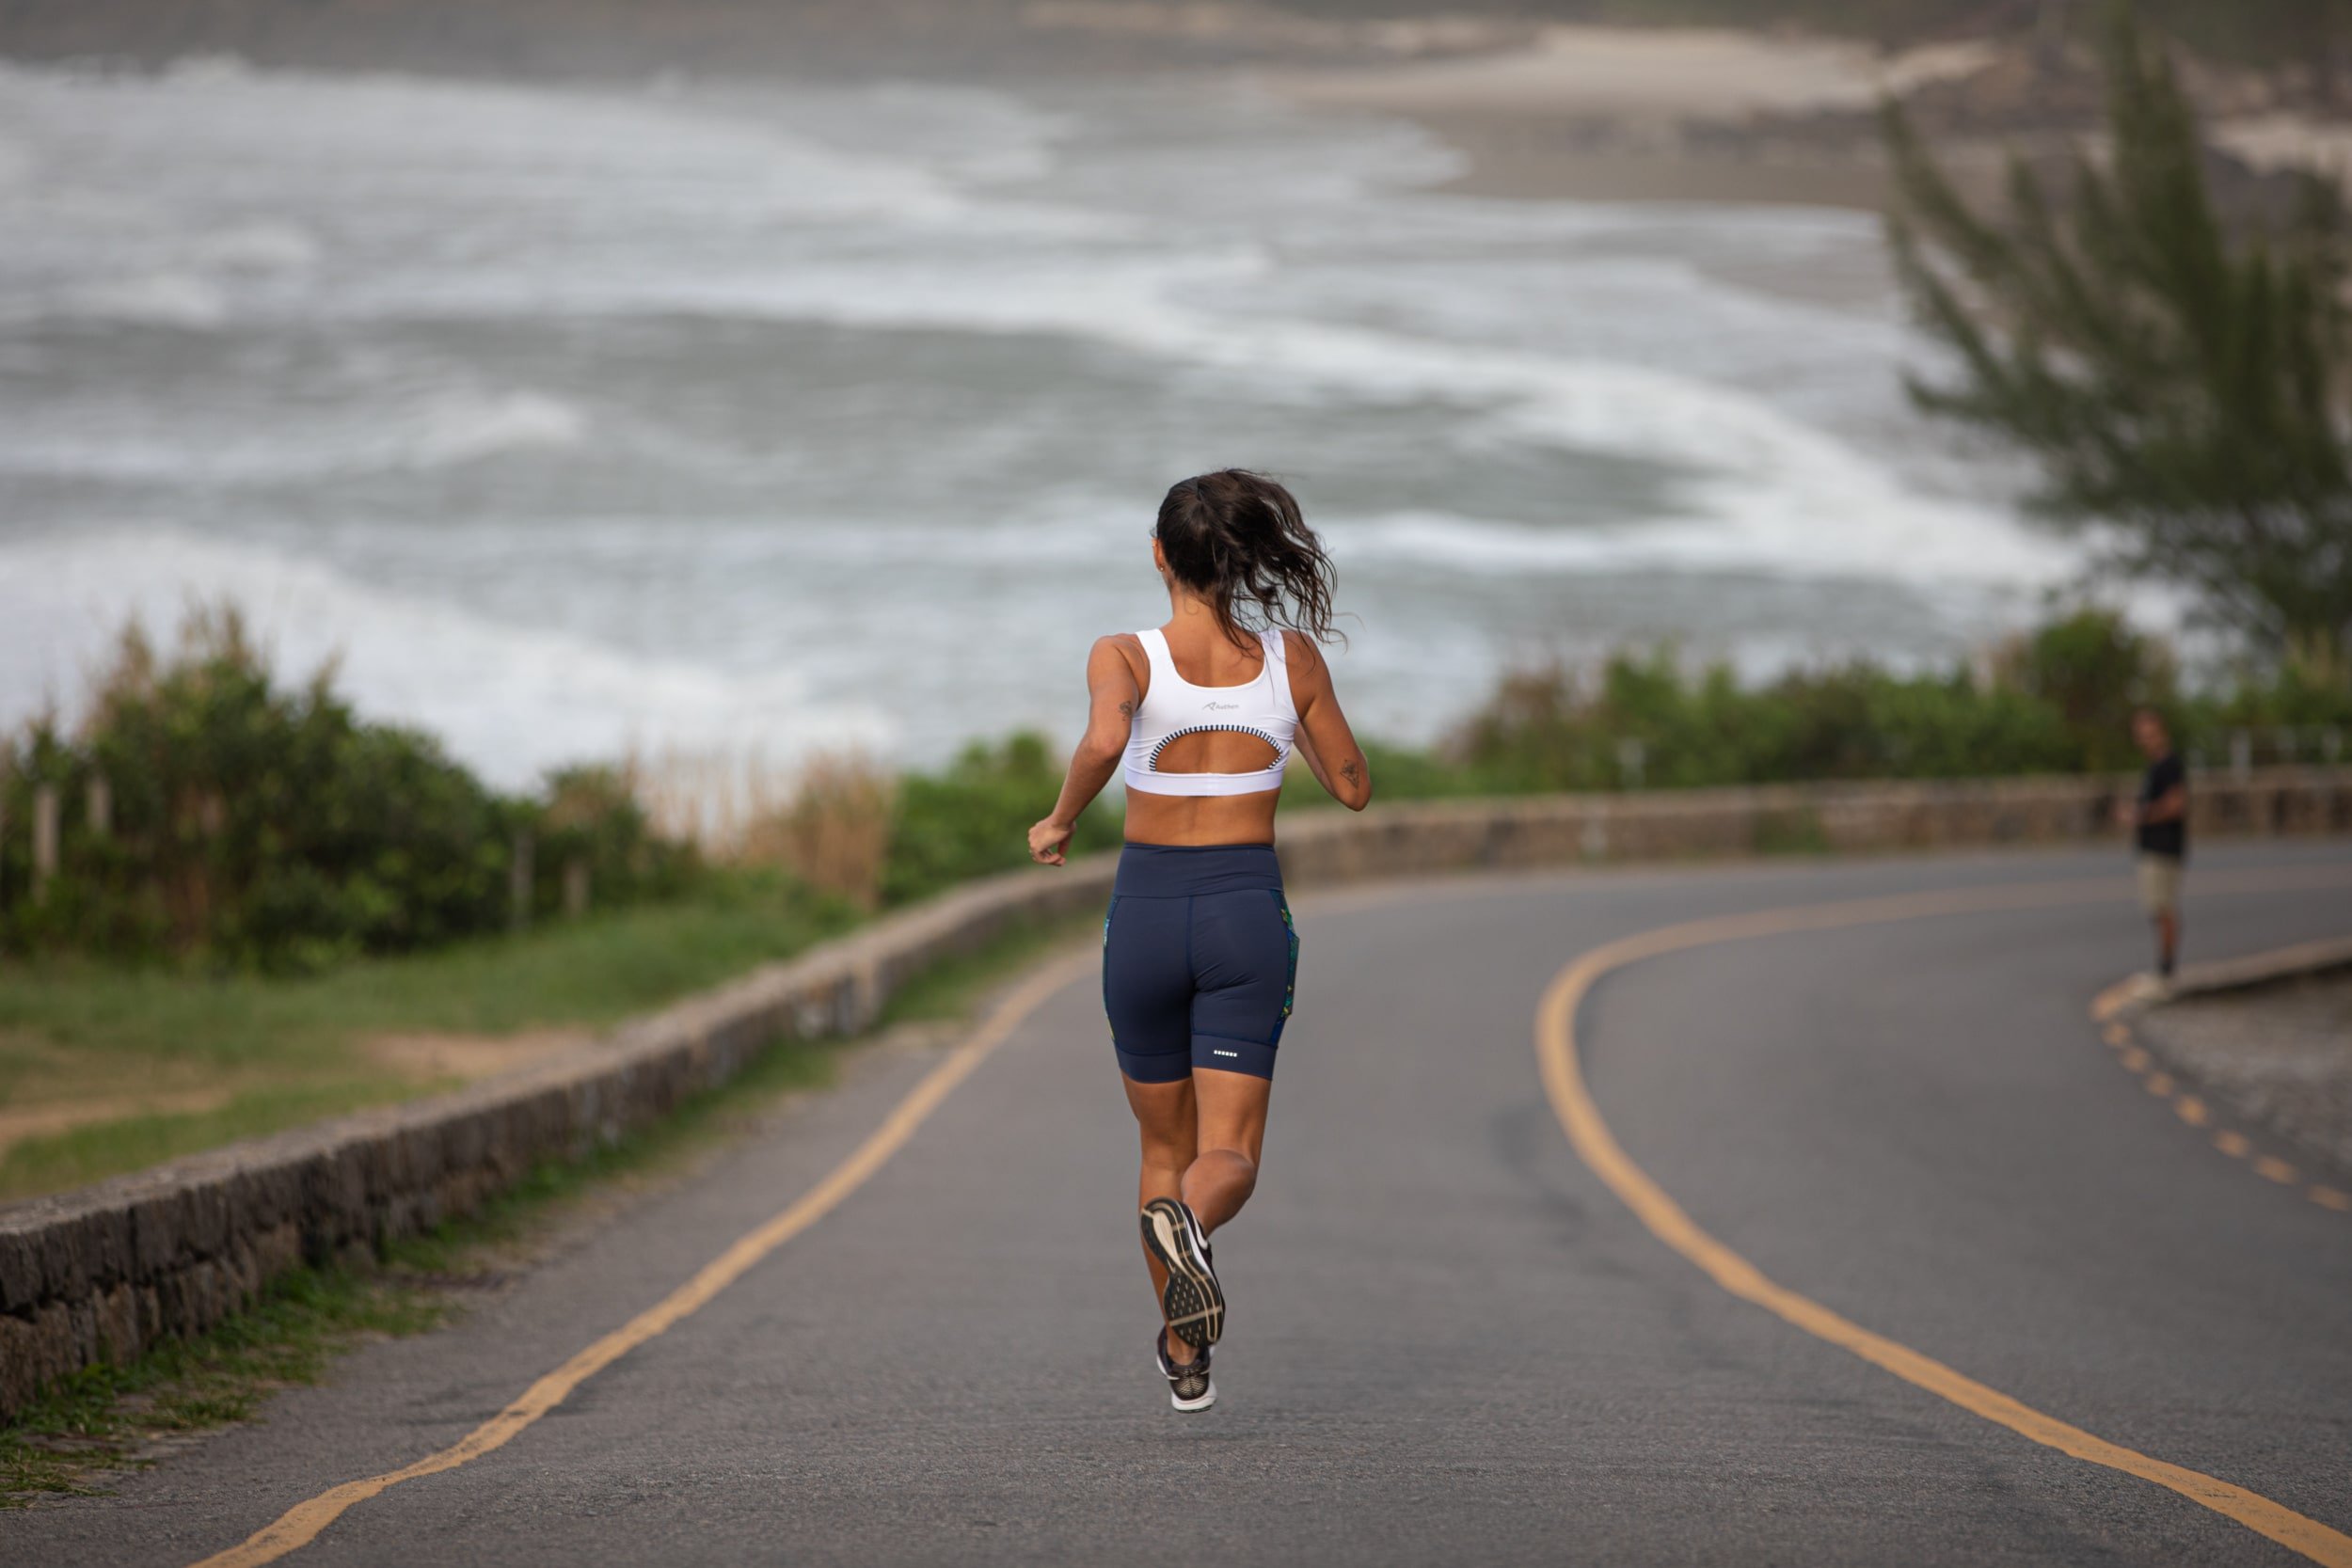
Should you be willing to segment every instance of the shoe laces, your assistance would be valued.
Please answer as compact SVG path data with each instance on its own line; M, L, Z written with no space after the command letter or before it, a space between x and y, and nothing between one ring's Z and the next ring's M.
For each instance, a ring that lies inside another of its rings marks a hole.
M1163 1337L1154 1346L1164 1374L1183 1397L1195 1398L1206 1386L1210 1366L1210 1353L1205 1349L1199 1350L1192 1361L1181 1364L1174 1362L1168 1354Z

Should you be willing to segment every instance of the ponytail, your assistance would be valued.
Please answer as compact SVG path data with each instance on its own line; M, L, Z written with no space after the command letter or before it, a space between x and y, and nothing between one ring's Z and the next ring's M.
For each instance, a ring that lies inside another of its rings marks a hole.
M1208 602L1227 636L1243 645L1260 629L1284 626L1323 643L1340 637L1332 628L1335 570L1320 540L1305 522L1295 498L1279 482L1243 469L1226 469L1182 481L1170 488L1160 506L1155 532L1170 575Z

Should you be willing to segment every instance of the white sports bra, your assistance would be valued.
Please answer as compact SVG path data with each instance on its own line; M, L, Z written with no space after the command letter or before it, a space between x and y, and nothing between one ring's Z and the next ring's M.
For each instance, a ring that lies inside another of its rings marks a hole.
M1150 683L1133 721L1123 764L1126 787L1154 794L1196 797L1238 795L1279 789L1298 723L1290 688L1283 633L1276 628L1259 634L1266 654L1258 678L1237 687L1200 687L1185 681L1178 673L1165 636L1158 628L1136 633L1149 659ZM1275 750L1275 760L1263 769L1244 773L1170 773L1160 770L1158 761L1169 744L1184 736L1216 731L1247 733L1266 741Z

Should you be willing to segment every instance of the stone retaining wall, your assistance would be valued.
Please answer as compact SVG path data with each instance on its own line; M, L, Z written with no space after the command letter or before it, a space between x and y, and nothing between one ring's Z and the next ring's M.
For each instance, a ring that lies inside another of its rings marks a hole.
M224 1148L70 1193L0 1208L0 1417L15 1412L50 1381L105 1357L129 1357L160 1338L205 1331L296 1262L366 1258L388 1243L469 1212L547 1159L575 1157L660 1118L694 1095L724 1083L773 1042L859 1033L906 979L944 958L976 950L1013 927L1102 907L1112 875L1107 856L1055 872L1022 870L977 883L617 1030L591 1047L451 1095L377 1110ZM1858 851L2118 839L2108 815L2128 780L2034 779L1946 784L1795 786L1536 798L1298 814L1282 830L1285 874L1298 885L1452 870L1731 855L1787 849ZM2352 832L2352 769L2299 768L2196 781L2193 832L2233 836Z

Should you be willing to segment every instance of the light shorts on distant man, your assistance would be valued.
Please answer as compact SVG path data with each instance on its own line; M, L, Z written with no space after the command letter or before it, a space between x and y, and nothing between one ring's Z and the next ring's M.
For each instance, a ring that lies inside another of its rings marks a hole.
M2146 911L2153 915L2169 914L2177 911L2184 864L2182 857L2158 853L2142 852L2137 857L2137 876L2140 897Z

